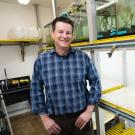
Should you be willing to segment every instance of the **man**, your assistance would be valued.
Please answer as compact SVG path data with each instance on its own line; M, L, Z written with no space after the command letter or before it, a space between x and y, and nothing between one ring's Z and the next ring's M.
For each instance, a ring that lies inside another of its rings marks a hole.
M35 63L34 68L31 86L31 91L32 111L40 116L44 126L49 133L49 134L70 135L91 135L91 128L92 124L91 119L94 106L99 100L101 96L101 88L99 78L95 67L90 59L87 54L77 49L71 48L71 44L73 37L73 32L74 26L73 22L69 19L64 17L57 17L52 23L52 37L54 41L55 48L47 52L41 54L37 59ZM86 84L86 80L88 80L91 87L89 92L87 89Z

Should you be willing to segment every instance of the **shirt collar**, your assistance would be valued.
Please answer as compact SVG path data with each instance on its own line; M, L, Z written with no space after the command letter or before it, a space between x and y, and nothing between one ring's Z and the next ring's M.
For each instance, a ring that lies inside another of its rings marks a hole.
M50 50L51 55L52 54L57 53L55 49L56 48L54 48ZM75 51L75 49L71 47L69 53L74 53Z

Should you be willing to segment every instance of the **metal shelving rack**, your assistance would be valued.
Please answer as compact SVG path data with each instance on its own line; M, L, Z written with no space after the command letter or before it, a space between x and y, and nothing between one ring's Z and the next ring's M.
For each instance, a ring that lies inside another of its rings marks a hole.
M126 50L135 50L135 35L131 35L129 36L117 37L113 38L98 40L92 41L94 42L89 42L89 44L71 45L85 51L90 51L91 54L95 61L95 52L98 51L106 51L106 50L113 54L114 51L117 50L123 51L122 59L123 75L123 85L126 86L127 86L127 73L126 57ZM127 111L117 106L103 100L101 100L99 104L99 108L100 107L108 111L112 112L118 116L120 116L127 120L133 122L131 123L135 123L135 112ZM101 124L100 122L102 118L102 113L98 112L97 112L99 116L98 119L99 128L98 135L105 135L105 134L109 135L109 132L108 134L103 131L104 130L100 131L101 127L104 127L103 122ZM126 130L125 132L127 132ZM124 135L124 131L123 134ZM95 63L96 65L96 62Z
M1 89L0 90L0 101L1 99L0 104L1 102L0 109L0 135L13 135L13 131L11 125L8 113L7 112L6 106L4 101Z
M91 57L95 63L100 74L100 69L98 69L100 59L99 58L98 52L101 51L109 51L108 57L109 55L111 56L115 50L121 50L122 52L122 73L123 85L126 86L127 86L127 75L126 54L126 50L135 50L135 35L125 36L110 38L106 39L96 40L97 39L96 22L96 8L94 8L96 4L95 1L96 0L90 0L92 1L87 0L87 13L89 32L89 40L92 42L88 42L90 43L83 45L85 44L76 45L74 46L80 48L81 50L90 51ZM97 134L98 135L105 135L106 133L105 134L104 119L103 112L100 112L100 109L97 109L100 107L104 109L112 112L119 116L121 116L125 118L127 120L131 121L131 123L135 123L135 112L131 113L128 113L131 111L126 111L110 104L107 104L109 103L102 100L101 100L95 111L96 115ZM109 135L108 133L107 135ZM123 133L122 135L124 135Z
M106 50L112 53L113 56L113 51L118 50L123 51L122 63L123 69L122 68L123 76L123 85L122 87L127 85L127 73L126 60L125 56L126 50L135 50L135 35L129 35L131 36L126 36L111 38L99 40L96 40L92 42L88 42L76 43L70 45L73 47L78 48L85 51L89 51L92 56L92 59L95 60L95 64L97 63L95 57L95 52L98 51L106 51ZM99 127L97 129L97 135L106 135L104 134L110 135L106 133L105 132L105 127L103 130L104 124L102 120L102 112L99 112L98 107L102 108L108 111L112 112L118 116L121 116L127 120L131 121L131 122L135 123L135 113L129 113L129 111L126 111L110 104L109 103L102 100L101 100L98 106L97 106L95 111L97 115L96 117L97 125L99 125ZM46 50L49 50L51 48L46 48ZM124 135L124 131L123 130L123 135ZM101 124L100 122L101 120ZM126 130L125 132L127 132ZM98 69L98 66L97 67ZM119 90L119 87L118 88ZM111 90L112 92L112 89Z

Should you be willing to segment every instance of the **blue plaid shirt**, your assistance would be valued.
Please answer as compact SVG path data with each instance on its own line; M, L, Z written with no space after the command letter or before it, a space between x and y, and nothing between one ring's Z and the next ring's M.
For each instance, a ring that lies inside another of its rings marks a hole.
M101 96L101 88L99 78L95 67L92 63L88 55L80 50L71 48L69 54L65 56L61 56L56 53L54 48L51 50L40 55L36 61L35 62L31 86L31 96L32 110L34 113L42 115L42 114L46 114L51 115L51 114L58 115L62 115L66 113L72 113L77 112L87 107L87 105L94 104L96 104L99 100ZM86 80L88 80L90 85L90 89L89 91L86 87Z

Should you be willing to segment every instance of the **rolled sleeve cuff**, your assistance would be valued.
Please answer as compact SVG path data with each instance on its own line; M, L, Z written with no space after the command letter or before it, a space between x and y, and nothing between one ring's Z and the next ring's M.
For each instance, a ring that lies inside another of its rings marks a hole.
M32 107L32 112L35 114L39 115L48 114L48 112L46 108L43 106L41 105L40 104L38 108Z
M99 102L101 98L101 94L99 94L97 98L90 98L92 97L88 98L87 103L90 105L94 105L98 103L99 103Z

